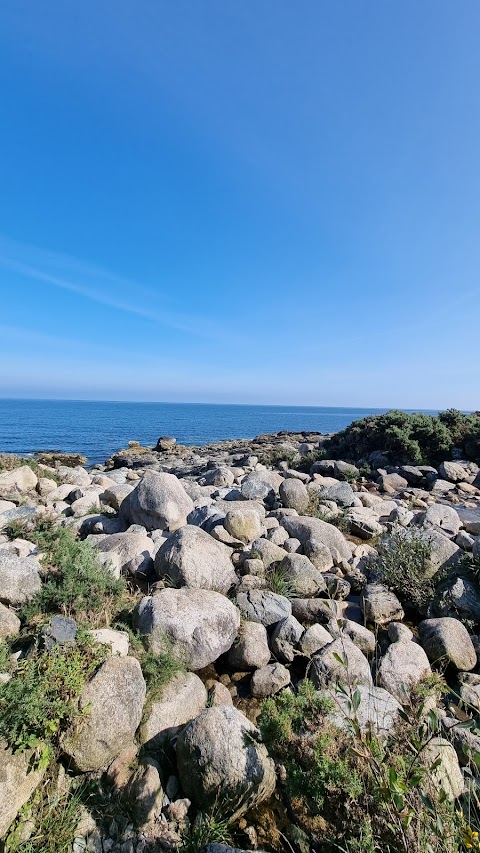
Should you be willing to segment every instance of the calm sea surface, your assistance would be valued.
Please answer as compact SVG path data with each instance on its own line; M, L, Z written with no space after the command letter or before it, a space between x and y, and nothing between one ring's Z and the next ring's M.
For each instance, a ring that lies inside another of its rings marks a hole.
M296 431L309 430L329 433L343 428L356 419L386 410L343 408L198 404L22 400L0 399L0 452L27 454L46 449L81 453L87 456L90 464L104 461L114 452L126 446L131 439L147 445L154 443L160 435L175 436L180 444L201 445L229 438L252 438L261 433L285 430Z

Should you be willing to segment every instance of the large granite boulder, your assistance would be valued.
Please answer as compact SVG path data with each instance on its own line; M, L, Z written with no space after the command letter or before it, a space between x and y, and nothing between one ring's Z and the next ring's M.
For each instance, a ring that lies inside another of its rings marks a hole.
M12 495L23 495L34 490L38 483L38 479L36 475L28 465L24 465L10 471L0 473L0 497Z
M122 657L117 656L108 659L85 687L79 700L79 708L86 711L66 733L62 740L62 750L71 760L74 767L81 772L96 771L106 767L132 742L141 720L146 693L146 687L139 662L133 657Z
M191 670L198 670L215 661L222 654L229 650L237 635L240 624L240 612L227 597L215 591L185 588L180 589L166 588L151 596L145 596L139 603L134 613L134 625L145 636L149 650L155 653L163 652L168 648Z
M322 520L305 516L284 516L281 520L281 524L287 531L290 537L300 540L307 555L315 566L323 571L327 571L335 564L351 558L351 547L343 535L336 527Z
M168 577L176 586L183 586L192 588L216 590L225 594L234 585L237 579L230 557L230 551L227 546L217 541L199 527L188 525L181 528L171 535L163 544L158 551L155 558L155 572L158 578Z
M148 530L159 529L166 529L173 531L186 524L187 515L194 509L193 501L186 492L178 478L172 474L148 470L136 488L125 497L120 507L120 515L126 519L130 524L140 524Z
M408 701L412 688L432 672L427 656L421 646L414 642L401 640L391 644L380 661L378 669L378 684L394 696L400 703L404 704Z
M253 622L258 622L267 627L275 624L286 617L291 615L292 609L290 601L285 597L267 590L259 589L253 589L246 592L242 592L237 595L237 603L244 618Z
M466 671L472 670L476 666L477 657L473 643L464 625L457 619L449 617L441 617L423 620L419 626L419 634L422 645L430 661L435 662L445 662L451 664L459 670Z
M41 580L40 576L41 566L38 560L33 557L19 557L9 550L0 549L0 602L9 605L20 605L30 600L41 588Z
M305 485L297 479L289 478L283 481L280 486L279 493L281 499L284 507L295 509L299 514L306 513L310 500L309 494Z
M313 657L310 678L318 688L324 688L338 684L352 686L358 684L369 686L373 684L370 666L366 657L348 636L342 636L325 646Z
M145 533L121 532L99 538L98 545L95 541L96 537L92 538L92 542L97 552L100 562L109 567L115 577L119 578L122 574L139 574L147 575L153 567L154 542Z
M213 806L221 804L222 814L234 820L250 808L270 797L275 788L276 780L274 762L269 758L265 747L255 739L257 731L253 724L238 710L230 706L218 706L204 711L183 730L177 741L177 762L179 775L183 790L199 809L207 810Z
M146 744L148 749L164 748L168 741L177 735L183 726L199 715L207 705L207 690L198 676L191 672L186 674L179 672L162 688L148 707L148 711L142 724L139 735L141 744Z
M230 665L240 671L246 669L255 669L265 666L270 660L270 651L268 643L268 637L266 629L261 622L243 621L240 626L239 634L229 651L228 660Z

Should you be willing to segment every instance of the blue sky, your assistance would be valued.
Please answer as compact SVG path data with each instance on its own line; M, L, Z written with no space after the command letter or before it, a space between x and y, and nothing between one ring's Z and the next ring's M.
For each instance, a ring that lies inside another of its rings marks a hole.
M0 73L2 130L0 138L0 396L417 407L480 408L480 6L477 0L427 0L330 2L326 0L127 0L7 0L0 6Z

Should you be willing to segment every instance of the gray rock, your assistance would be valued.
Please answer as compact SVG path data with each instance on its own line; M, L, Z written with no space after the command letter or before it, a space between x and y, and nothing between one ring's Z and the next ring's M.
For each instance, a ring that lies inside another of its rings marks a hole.
M310 500L308 492L304 484L298 480L290 478L284 480L281 484L279 490L279 494L283 504L285 507L294 509L300 514L305 513L309 505Z
M80 711L88 708L88 712L66 733L62 740L62 748L65 754L70 757L75 768L81 772L88 772L107 767L132 741L141 719L146 692L146 687L139 662L134 657L112 657L105 662L84 689L79 702Z
M102 537L98 543L93 543L101 561L117 579L123 574L132 574L139 573L147 576L153 567L154 543L145 533L120 532L115 534Z
M77 625L74 619L58 615L54 615L51 619L49 624L43 627L41 633L44 646L47 651L51 651L56 645L65 646L71 646L75 644L77 632Z
M282 526L286 529L290 536L299 539L302 544L307 555L315 566L321 570L326 571L335 563L339 563L343 560L349 560L351 556L351 549L345 538L337 528L319 519L306 516L286 516L281 521Z
M274 624L291 615L292 609L291 602L285 597L266 590L258 589L254 589L247 592L237 594L237 604L244 617L248 620L254 622L258 622L267 627Z
M477 622L480 622L480 596L477 584L467 578L460 576L457 577L453 576L440 586L438 590L431 609L434 615L442 616L461 617L465 619L472 619Z
M465 627L458 619L448 617L423 620L419 625L419 634L422 645L430 661L435 662L445 660L460 670L468 671L474 668L477 662L477 658L473 644Z
M148 823L160 819L162 810L164 794L160 776L160 765L152 757L145 757L141 761L129 780L125 793L128 803L132 809L136 825L140 827Z
M264 698L276 694L290 683L290 673L288 669L280 663L273 663L256 670L252 676L250 684L250 689L253 696L259 698Z
M466 460L460 460L456 461L445 461L439 465L438 471L441 477L453 483L464 482L473 483L480 470L478 466L474 463Z
M148 710L139 732L140 743L146 746L148 750L163 748L173 737L177 736L183 726L199 715L207 705L207 690L198 676L191 672L186 674L179 672L165 685L161 689L149 706Z
M240 612L226 597L215 591L185 588L177 589L167 588L151 596L143 597L134 612L134 624L142 634L146 634L146 640L149 650L155 653L164 652L167 644L171 646L173 654L182 661L191 670L198 670L213 662L222 654L229 650L236 637L240 623Z
M272 651L276 658L284 663L291 663L294 659L295 655L295 651L304 632L303 627L294 616L289 616L277 623L272 633L271 640L271 645Z
M355 494L349 483L345 482L339 482L334 485L327 486L319 491L318 495L320 500L330 500L342 507L350 507L354 505L355 498Z
M348 728L349 721L355 720L362 733L371 733L378 737L384 738L388 736L397 723L401 709L400 703L387 691L380 687L372 685L358 684L354 690L360 698L360 704L355 712L351 706L351 700L340 693L335 697L335 706L328 716L330 721L339 728Z
M41 565L35 557L18 557L6 550L0 550L0 602L9 605L20 605L30 600L41 587L41 581L40 577Z
M227 706L208 708L184 729L177 742L177 760L179 775L183 790L199 809L208 809L218 802L219 792L222 796L222 813L233 821L251 807L270 797L275 788L276 781L274 764L263 745L257 742L254 737L257 731L251 722L237 709Z
M286 556L282 563L282 567L288 575L288 579L292 586L292 593L299 597L314 597L326 591L326 583L323 575L306 556L294 553Z
M135 488L133 484L129 483L122 483L113 485L104 490L101 496L102 501L107 505L112 507L115 511L119 511L122 504L125 499L133 490Z
M192 525L188 525L181 528L171 535L158 551L155 557L155 572L158 578L168 577L175 585L193 588L216 590L225 594L236 582L237 578L230 557L230 551L227 546L214 540L210 535L200 528Z
M442 532L448 536L456 536L460 530L461 524L460 518L454 508L441 504L434 504L426 510L423 516L422 523L425 528L433 528Z
M21 624L20 620L12 610L0 603L0 642L3 641L9 637L14 636L19 632Z
M320 651L323 647L332 643L333 638L329 632L322 625L314 624L305 630L298 644L300 650L304 655L311 656Z
M375 634L365 627L349 619L332 619L328 624L328 628L333 638L347 636L366 656L374 653L376 646L376 641Z
M468 710L474 709L476 713L480 713L480 676L470 672L460 672L458 675L458 692L461 699L466 705Z
M247 669L260 668L268 664L270 657L270 652L267 633L264 625L258 622L245 621L241 623L238 636L234 643L230 649L228 657L229 665L241 671Z
M389 639L392 643L397 642L408 642L412 640L414 635L410 629L405 625L399 622L390 622L388 626L388 635Z
M34 490L38 482L38 478L29 466L25 465L0 474L0 496L19 495L23 495Z
M248 544L259 538L262 532L262 525L258 513L253 509L249 509L248 506L244 508L240 507L227 512L224 521L225 528L230 535L243 543Z
M378 668L378 684L389 692L402 704L408 701L411 689L432 672L429 661L422 647L413 642L406 642L402 640L391 644L382 658Z
M303 624L310 624L318 622L326 622L338 615L338 609L336 602L318 598L308 599L293 598L291 602L292 608L292 614Z
M246 475L241 484L241 491L244 498L251 501L255 499L272 501L279 489L279 487L283 480L279 475L272 471L256 471Z
M22 807L29 799L41 781L45 773L45 767L42 771L38 768L32 769L31 765L33 754L31 750L13 753L4 741L0 739L0 839L4 838L14 820Z
M348 514L349 529L351 534L365 540L371 539L374 536L381 534L384 529L377 519L374 511L363 507L350 510Z
M380 625L384 625L394 621L401 621L404 617L404 611L396 595L383 585L378 583L369 583L363 590L360 597L360 605L366 621Z
M218 466L220 467L213 468L207 471L203 477L203 481L205 485L212 485L218 487L229 486L233 485L235 478L231 470L225 466Z
M391 489L395 491L401 491L408 488L408 481L403 477L398 474L394 473L381 475L377 481L382 489Z
M284 549L276 545L268 540L263 538L255 539L251 546L251 554L259 557L262 561L265 568L268 568L275 563L280 562L286 557L287 553Z
M373 685L370 667L367 658L347 636L343 636L333 641L330 645L325 646L313 657L310 678L319 689L338 683L352 685L358 684Z
M110 647L112 655L118 655L124 657L128 655L129 647L129 636L127 632L115 630L110 628L103 628L90 631L91 636L96 643Z
M465 783L455 750L450 741L440 737L435 737L430 740L422 751L422 760L427 768L431 768L440 758L440 765L429 773L427 781L436 791L443 790L449 800L453 801L462 795L465 789Z
M135 523L143 525L147 530L158 529L173 531L186 524L187 515L194 509L193 502L184 489L179 479L172 474L148 470L138 485L123 501L120 507L120 513L130 524Z

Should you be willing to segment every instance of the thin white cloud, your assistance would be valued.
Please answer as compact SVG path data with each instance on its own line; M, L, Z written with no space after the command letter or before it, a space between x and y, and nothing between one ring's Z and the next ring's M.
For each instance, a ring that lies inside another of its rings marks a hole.
M168 297L148 289L136 281L127 279L110 272L85 263L75 258L20 243L0 235L0 265L14 273L78 295L91 301L122 312L141 317L160 325L174 329L183 333L222 342L231 339L224 326L218 328L209 318L161 309L148 305L148 301L168 301ZM117 295L122 288L137 295L138 302L134 303ZM115 287L117 293L113 295L109 288Z

